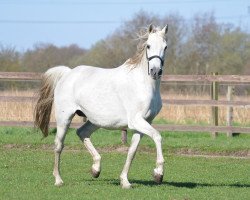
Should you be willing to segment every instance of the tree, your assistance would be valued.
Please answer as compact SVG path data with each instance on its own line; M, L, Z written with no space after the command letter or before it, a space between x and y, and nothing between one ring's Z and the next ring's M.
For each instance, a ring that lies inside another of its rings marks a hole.
M250 42L250 38L249 34L242 32L240 28L232 28L228 29L225 29L221 35L221 37L219 43L220 47L216 54L211 62L212 67L213 66L212 70L217 71L221 74L243 74L245 69L247 69L247 63L249 62L250 58L250 52L249 48Z
M0 45L0 70L3 71L20 71L20 62L19 64L20 57L20 53L17 52L14 47L10 46L6 46Z
M34 49L26 51L22 58L22 65L24 66L24 70L27 71L32 71L43 72L48 69L55 66L62 65L70 65L75 58L80 55L84 55L86 51L85 49L81 49L81 48L74 44L73 44L69 46L59 48L52 44L45 44L41 43L34 46Z
M211 65L211 61L213 60L217 53L220 48L219 42L220 40L220 26L216 22L213 13L204 13L206 14L196 16L190 26L190 33L187 40L183 45L183 53L180 58L182 61L182 66L180 66L181 70L183 74L207 74Z
M168 46L165 65L165 74L173 74L184 73L182 68L184 62L185 63L182 59L180 59L183 55L184 54L183 50L183 46L185 43L187 39L189 34L189 30L187 25L185 22L184 18L177 14L172 14L165 16L161 21L161 25L163 26L167 24L168 24L169 28L168 35Z

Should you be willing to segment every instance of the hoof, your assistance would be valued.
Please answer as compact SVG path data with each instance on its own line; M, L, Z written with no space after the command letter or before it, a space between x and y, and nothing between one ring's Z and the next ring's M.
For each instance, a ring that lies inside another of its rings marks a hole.
M92 168L91 173L93 178L98 178L100 174L100 171L97 171L93 169Z
M57 183L56 181L54 185L58 187L62 186L63 185L63 181L58 181Z
M154 181L158 184L161 184L163 180L163 175L159 174L153 174Z
M121 185L122 189L131 189L132 188L131 184L123 184L125 185Z

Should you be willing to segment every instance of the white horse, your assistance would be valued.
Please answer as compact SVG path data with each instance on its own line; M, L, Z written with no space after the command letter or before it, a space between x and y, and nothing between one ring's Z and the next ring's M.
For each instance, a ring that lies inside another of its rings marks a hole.
M116 129L121 129L127 127L135 131L132 137L132 141L128 153L125 165L120 176L120 182L123 189L132 187L128 180L128 174L131 163L134 157L140 140L143 135L148 135L155 142L157 153L156 167L153 171L154 178L157 183L161 183L163 178L164 161L161 143L162 139L160 133L151 126L151 122L159 112L162 106L160 91L160 84L164 61L165 52L167 48L166 36L168 29L167 25L163 29L155 28L150 25L145 35L140 38L145 40L135 56L129 59L122 65L116 68L110 69L106 69L88 66L79 66L73 69L64 66L60 66L49 69L43 76L39 97L35 110L35 123L42 131L45 137L48 135L48 130L52 103L54 102L57 131L55 139L55 161L53 173L55 180L55 185L59 186L63 184L60 174L59 166L60 162L60 157L64 144L65 135L73 117L76 114L87 117L88 121L77 130L77 134L83 142L93 158L92 173L93 177L98 177L101 170L101 157L91 142L90 138L91 134L99 128Z

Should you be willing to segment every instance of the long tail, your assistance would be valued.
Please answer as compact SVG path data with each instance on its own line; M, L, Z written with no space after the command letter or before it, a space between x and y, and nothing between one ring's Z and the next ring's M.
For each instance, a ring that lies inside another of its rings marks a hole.
M61 77L71 71L72 70L68 67L63 66L59 66L50 69L43 74L41 87L38 93L38 100L35 107L34 114L34 119L35 119L34 123L36 127L40 128L45 138L48 136L48 133L50 118L54 96L54 90L58 81L59 81Z

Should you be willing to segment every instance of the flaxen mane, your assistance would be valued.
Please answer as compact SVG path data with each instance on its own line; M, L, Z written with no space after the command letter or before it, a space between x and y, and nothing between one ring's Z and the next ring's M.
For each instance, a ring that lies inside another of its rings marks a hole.
M130 58L126 61L126 65L127 63L130 67L132 64L133 68L137 66L137 65L141 63L144 53L146 49L147 43L146 44L149 35L149 31L147 29L143 29L138 33L137 34L137 40L139 40L139 42L137 46L137 50L134 56ZM155 33L157 31L161 30L161 29L157 27L158 28L153 29L152 32L153 33Z
M140 31L137 35L137 40L139 40L139 42L137 46L137 50L134 56L130 58L126 61L126 64L130 65L134 65L132 66L136 67L136 65L140 64L141 61L143 57L145 49L146 49L146 42L148 38L149 33L148 32L146 29L144 29Z

